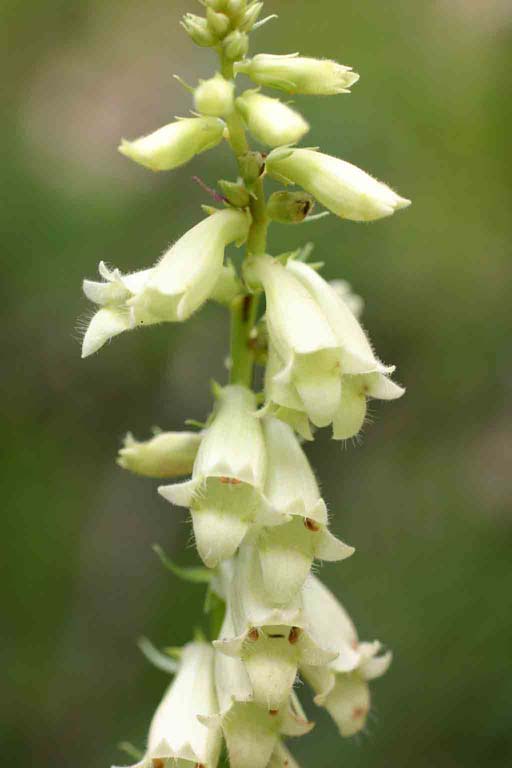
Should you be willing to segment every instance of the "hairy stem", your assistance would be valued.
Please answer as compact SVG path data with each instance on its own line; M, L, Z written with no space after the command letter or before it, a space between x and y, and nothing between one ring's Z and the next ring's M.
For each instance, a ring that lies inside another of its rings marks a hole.
M247 293L233 300L231 308L231 336L230 355L231 359L230 382L252 387L254 360L254 352L251 335L257 319L259 298L256 294ZM265 253L267 242L268 221L263 181L261 177L252 185L250 207L252 221L247 240L246 256ZM234 109L226 119L229 135L229 143L237 159L242 177L243 171L240 159L250 151L243 120ZM233 63L222 58L221 65L223 77L233 79Z

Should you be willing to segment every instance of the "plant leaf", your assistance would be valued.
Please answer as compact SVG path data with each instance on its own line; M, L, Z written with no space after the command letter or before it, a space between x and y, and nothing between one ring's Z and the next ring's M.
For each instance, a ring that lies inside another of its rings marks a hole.
M201 566L193 567L182 567L174 563L166 554L160 546L155 544L152 548L160 559L165 568L172 572L177 577L189 583L204 584L209 584L214 576L213 571Z
M149 662L158 669L173 675L177 672L179 664L175 659L171 658L157 649L148 638L142 637L138 640L137 644L142 653Z

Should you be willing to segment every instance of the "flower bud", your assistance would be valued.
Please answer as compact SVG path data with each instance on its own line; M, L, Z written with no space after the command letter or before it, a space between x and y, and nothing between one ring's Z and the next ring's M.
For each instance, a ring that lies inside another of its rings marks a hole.
M252 2L247 8L245 12L242 20L240 24L240 30L243 32L250 32L258 19L264 6L264 2Z
M150 728L146 756L134 768L151 768L169 763L175 764L185 768L195 768L199 765L209 768L217 768L221 747L221 733L219 728L209 728L198 719L207 719L214 715L218 707L214 684L213 663L213 650L210 644L203 642L193 642L183 648L179 669L175 679L168 689L155 714Z
M280 516L272 512L263 496L263 489L266 467L265 447L260 419L256 415L256 401L254 393L241 386L228 386L218 392L216 406L211 423L204 435L195 461L191 480L185 483L159 487L159 493L170 502L190 509L198 551L205 564L213 569L222 561L233 556L249 529L256 521L266 524L280 524L282 520Z
M250 200L250 195L242 180L235 182L220 180L218 184L227 200L230 204L238 208L244 208L249 206Z
M135 440L132 434L128 433L125 438L123 448L120 449L117 464L123 468L140 475L153 478L176 477L188 474L192 471L193 465L201 440L201 434L193 432L161 432L148 441L142 442Z
M255 82L262 86L271 87L288 92L298 94L321 95L332 95L349 92L349 88L359 79L359 75L353 72L351 68L329 60L320 60L302 57L298 54L282 55L259 54L253 58L238 62L235 66L235 73L245 73Z
M287 184L292 183L301 186L327 208L341 218L357 221L372 221L391 215L395 212L410 205L410 201L399 196L385 184L376 180L357 167L337 158L308 149L295 149L285 151L278 150L270 154L267 160L267 171L269 175Z
M224 123L219 119L211 117L184 118L161 128L153 133L130 142L123 140L119 148L121 153L138 163L154 171L172 170L189 162L194 156L212 148L221 142L224 134Z
M298 142L309 130L309 125L300 114L280 101L261 94L253 90L244 92L236 101L236 107L242 115L249 130L258 141L272 147L277 147Z
M84 281L83 290L88 298L102 307L92 318L83 339L82 357L86 357L98 350L111 338L127 330L163 322L180 322L189 318L213 293L222 274L225 247L232 242L243 242L247 235L250 223L250 215L245 212L230 210L218 211L191 229L167 251L154 268L124 276L117 270L109 271L102 262L99 272L106 282L102 283Z
M284 224L294 224L302 222L309 214L312 210L315 204L314 198L306 192L299 192L277 191L271 195L268 201L267 214L271 220Z
M226 12L231 18L236 24L245 12L246 8L246 0L227 0L226 7Z
M201 81L199 86L194 90L194 101L196 110L202 114L214 117L222 117L232 112L234 101L234 84L224 79L221 74L217 74L212 78L205 81Z
M186 13L181 21L181 25L194 42L199 46L204 47L210 47L216 45L216 40L209 28L206 19L191 13Z
M250 152L238 158L240 171L246 184L250 187L261 177L265 169L265 162L262 155L258 152Z
M247 34L243 33L238 30L234 30L223 40L223 50L225 57L231 61L236 61L243 58L247 54L249 47L249 40Z
M206 16L208 27L214 36L221 39L225 37L229 30L231 25L231 22L228 16L223 13L215 12L211 8L207 8Z
M324 642L329 638L334 639L338 652L338 657L323 668L302 666L301 671L306 680L316 692L315 703L326 708L337 724L342 736L352 736L364 727L370 706L370 695L368 681L384 674L391 663L392 654L388 652L379 656L381 645L377 640L372 643L359 642L356 630L350 618L335 596L316 577L311 576L304 591L304 612L310 626L311 635L318 644Z

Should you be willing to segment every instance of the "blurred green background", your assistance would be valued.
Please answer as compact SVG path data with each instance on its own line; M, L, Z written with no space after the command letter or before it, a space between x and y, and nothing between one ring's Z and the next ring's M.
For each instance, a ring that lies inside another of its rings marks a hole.
M304 765L317 768L476 768L512 765L512 548L511 324L511 162L512 10L509 0L360 0L268 0L267 9L281 18L254 35L255 50L334 57L362 74L350 97L297 100L314 127L307 142L362 166L414 201L409 211L368 226L328 219L304 228L274 228L271 244L275 253L313 238L328 277L346 277L366 299L364 322L382 359L398 364L398 379L409 388L404 400L373 406L374 422L359 445L339 446L323 433L309 450L333 516L333 529L359 550L351 560L322 572L355 618L363 638L379 637L396 652L390 673L374 685L374 709L366 735L341 742L325 716L306 698L308 713L319 723L312 735L291 746ZM194 47L177 24L184 10L200 11L194 0L38 0L2 0L3 62L2 180L1 387L3 486L0 734L2 765L101 768L129 762L115 747L124 738L143 746L147 723L167 681L140 656L134 641L143 632L160 645L184 643L201 619L202 588L179 583L161 567L150 548L157 541L183 563L195 562L186 515L157 497L154 484L118 470L113 460L122 435L129 429L142 439L153 425L179 429L186 417L202 419L210 408L209 376L223 381L228 327L224 311L210 305L184 326L161 326L122 336L91 359L80 362L79 328L90 309L79 288L83 276L93 277L100 258L128 271L152 264L167 245L198 220L205 193L190 180L197 173L209 184L235 172L227 149L206 154L176 173L153 175L116 153L117 140L153 130L189 108L188 96L170 76L176 72L190 82L213 71L211 53Z

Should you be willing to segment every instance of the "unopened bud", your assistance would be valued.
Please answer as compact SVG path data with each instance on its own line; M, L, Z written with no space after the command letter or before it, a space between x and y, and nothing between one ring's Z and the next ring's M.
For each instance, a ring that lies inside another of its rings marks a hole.
M218 13L209 8L207 10L207 21L208 27L212 33L212 34L221 39L225 37L229 30L231 25L231 22L228 16L223 13Z
M195 109L202 114L213 117L222 117L230 113L233 109L234 97L234 84L223 78L221 74L216 74L213 78L200 82L194 93Z
M224 39L223 43L224 53L227 58L232 61L237 61L243 58L247 54L249 47L249 42L248 37L245 33L235 30Z
M224 12L227 6L228 0L206 0L206 7L211 9L216 12Z
M262 175L265 169L265 162L262 155L258 152L250 152L239 158L240 170L245 181L248 186L253 185Z
M232 182L224 180L220 180L218 184L227 200L233 206L240 208L244 208L248 206L250 202L250 196L248 191L242 181L236 182Z
M272 147L277 147L297 143L309 130L309 125L299 113L280 101L262 94L255 90L249 90L242 94L236 101L236 105L252 135L260 142Z
M186 163L196 155L216 146L222 140L224 132L224 124L220 119L209 117L193 117L179 120L161 128L153 133L131 142L123 140L119 148L120 152L134 161L154 171L172 170Z
M225 13L227 13L235 23L239 21L246 9L246 0L228 0L226 4L226 8Z
M302 222L309 214L312 210L314 206L314 198L310 195L301 191L296 192L278 191L271 195L268 204L267 212L270 219L277 222L285 224L294 224Z
M157 435L148 441L142 442L136 441L130 432L126 435L123 446L120 450L117 462L121 467L139 475L156 478L175 477L186 475L191 473L194 461L201 442L201 434L192 432L166 432Z
M250 32L260 15L263 8L264 4L263 2L256 2L247 7L240 25L240 30L244 32Z
M206 19L191 13L188 13L182 18L181 25L193 41L193 42L202 47L210 47L214 45L216 41L209 28Z
M206 7L214 11L223 13L235 19L239 17L245 12L246 6L246 0L206 0Z
M293 93L316 95L332 95L349 92L349 88L359 79L359 75L353 72L350 68L333 61L301 57L297 54L287 55L281 55L259 54L253 58L238 63L235 68L236 73L245 73L255 82L261 85L271 87Z

